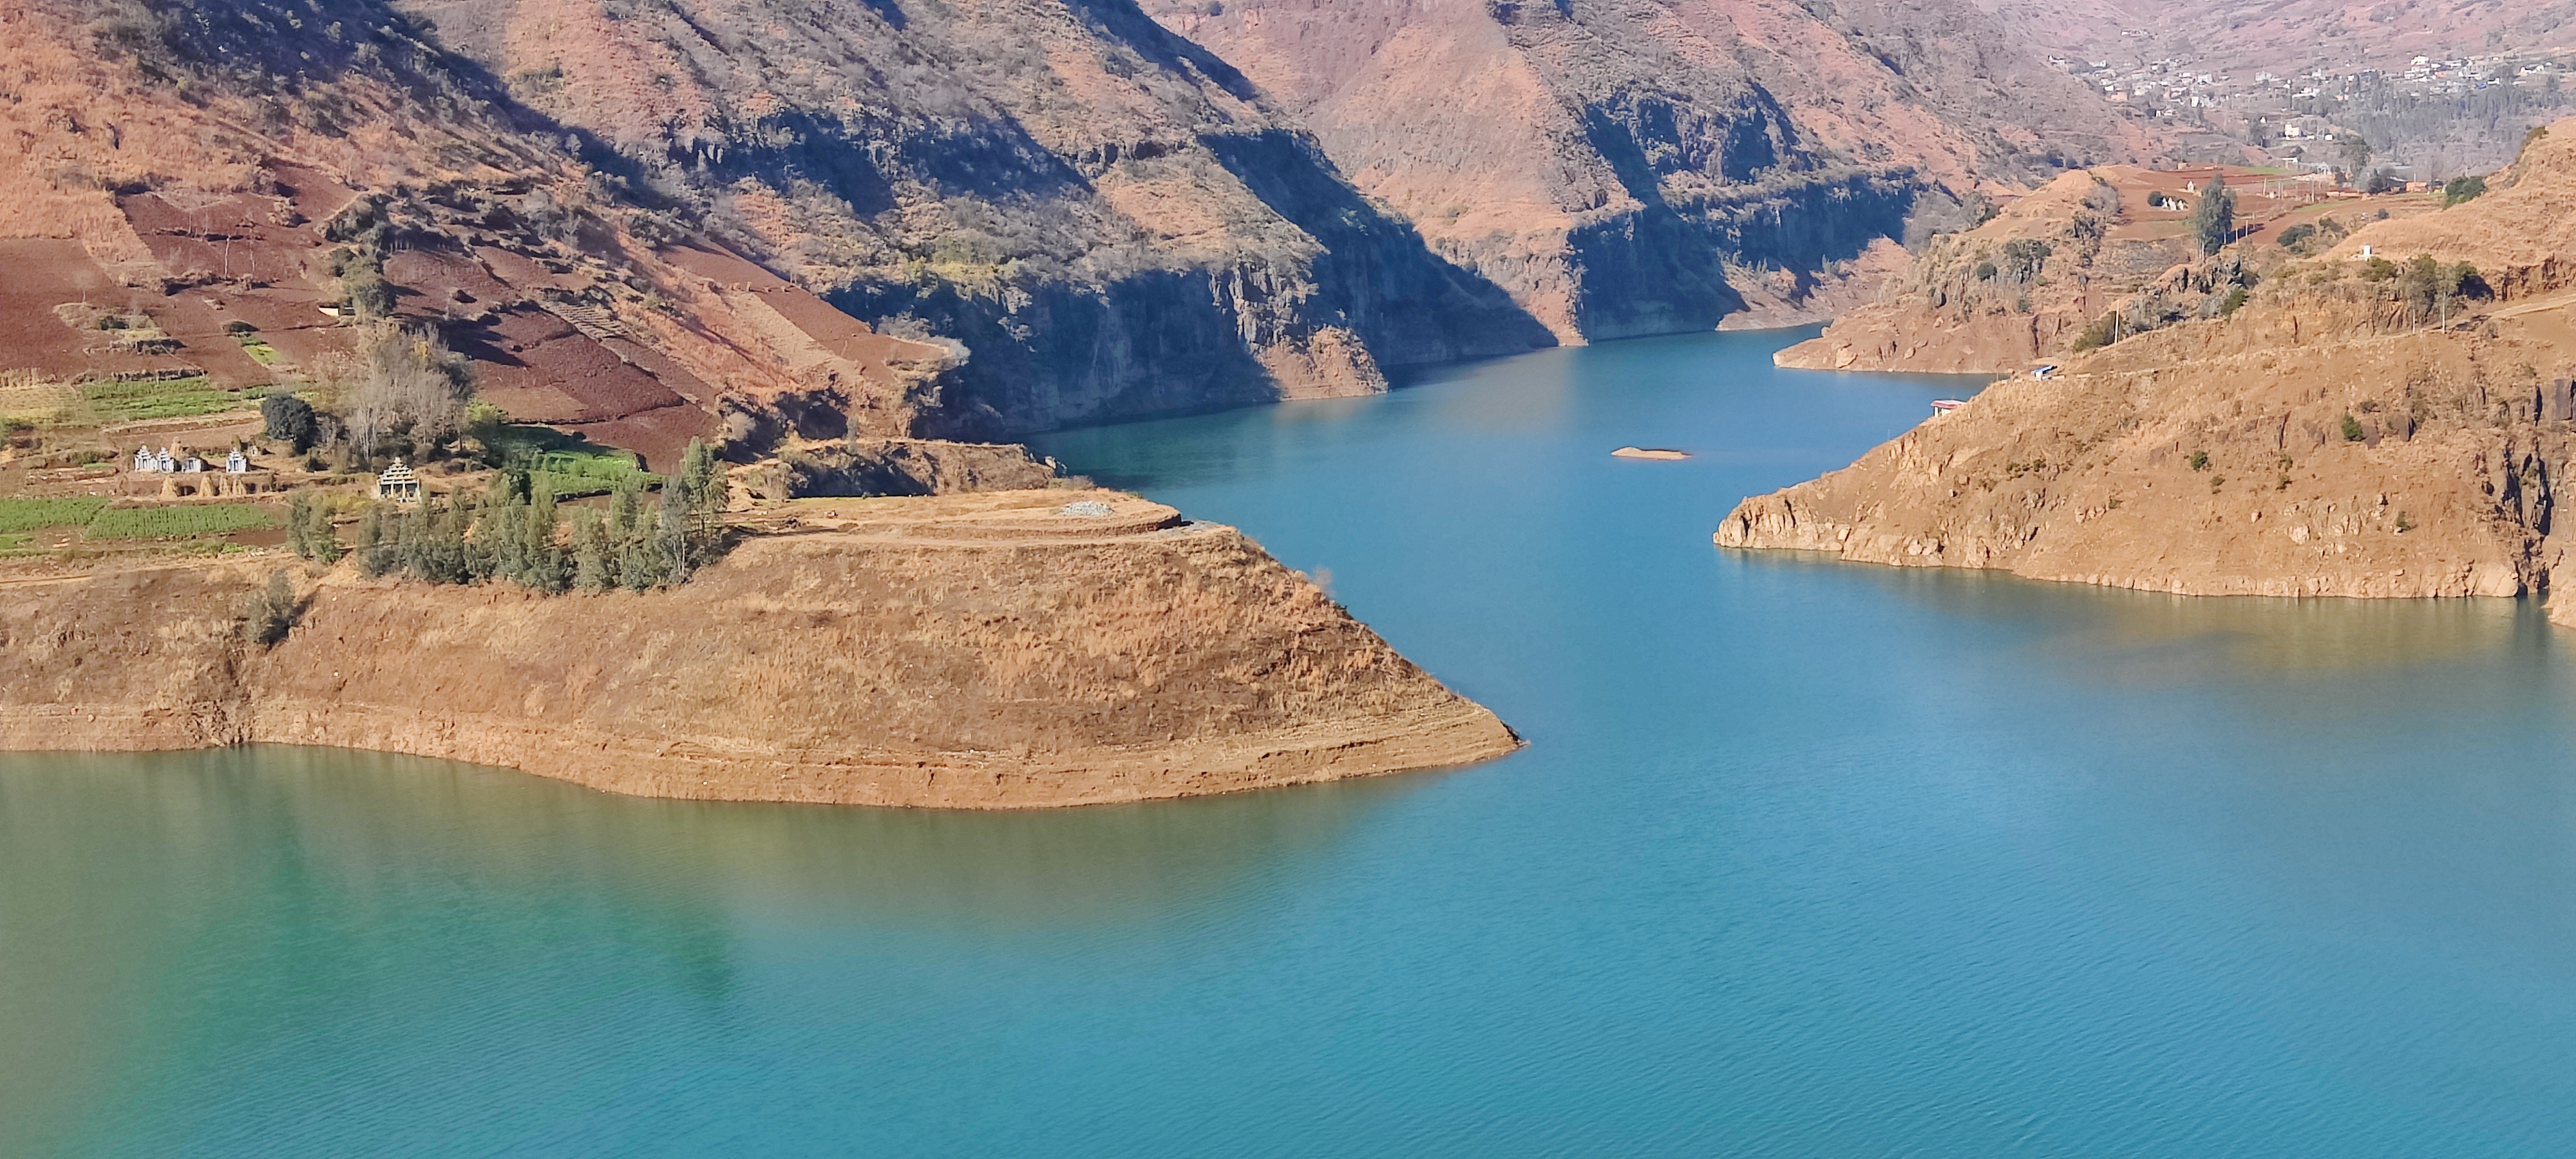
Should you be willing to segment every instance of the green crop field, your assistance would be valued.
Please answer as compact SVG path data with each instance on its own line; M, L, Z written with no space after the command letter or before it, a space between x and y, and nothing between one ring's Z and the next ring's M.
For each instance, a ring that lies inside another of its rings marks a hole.
M110 423L201 415L234 409L245 405L241 396L215 387L205 377L156 381L109 381L84 384L81 389L83 398L104 422Z
M98 512L88 525L88 536L93 539L154 539L210 536L275 526L265 509L251 504L219 503L160 507L110 508Z
M506 425L488 437L487 443L503 462L523 463L529 471L532 483L543 483L556 498L572 498L608 494L629 477L637 478L647 487L659 486L662 477L642 470L635 453L601 446L550 428L526 424Z
M0 499L0 533L19 532L48 527L87 524L108 504L107 498L16 498Z
M647 487L659 483L659 477L641 470L632 456L614 453L588 454L549 452L536 457L531 464L531 482L542 482L557 498L571 498L609 493L629 477L639 478Z
M241 347L247 355L262 366L276 366L283 358L274 347L265 341L252 335L238 335L237 339Z

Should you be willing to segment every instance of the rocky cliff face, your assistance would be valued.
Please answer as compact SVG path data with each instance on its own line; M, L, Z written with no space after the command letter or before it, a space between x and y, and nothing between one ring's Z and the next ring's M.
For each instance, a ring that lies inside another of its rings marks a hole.
M1511 4L1486 0L1237 0L1222 4L1149 0L1155 18L1222 56L1302 118L1358 187L1412 219L1439 252L1503 287L1565 341L1706 328L1757 303L1777 322L1831 300L1837 283L1884 268L1863 258L1874 240L1902 236L1910 214L1946 215L1977 190L2013 188L2069 163L2128 159L2145 147L2088 89L2029 57L1967 3L1579 0Z
M1715 534L1721 546L1827 551L1861 562L2002 569L2033 577L2196 594L2383 596L2508 596L2569 588L2567 544L2554 516L2555 488L2576 455L2576 304L2564 255L2576 186L2576 121L2553 127L2488 197L2426 216L2375 223L2314 260L2271 263L2241 310L2129 337L2069 363L2059 379L2014 378L1877 449L1849 468L1739 505ZM2553 616L2576 621L2567 600L2553 599ZM2358 261L2363 245L2398 264Z
M1122 0L1059 4L1014 0L918 5L840 0L794 6L685 0L411 0L447 45L506 81L514 98L591 142L587 157L856 315L900 334L959 339L971 353L918 433L984 437L1122 417L1383 389L1381 366L1523 351L1551 339L1493 286L1430 253L1413 230L1356 193L1308 139L1223 60L1159 27Z

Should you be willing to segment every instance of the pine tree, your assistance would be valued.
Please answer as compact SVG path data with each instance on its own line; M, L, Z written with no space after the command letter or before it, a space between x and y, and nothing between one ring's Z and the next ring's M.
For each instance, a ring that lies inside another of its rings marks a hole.
M676 585L687 581L694 569L697 541L694 531L691 497L685 484L676 478L664 491L660 512L651 536L652 550L663 566L663 583Z
M370 576L381 575L400 567L399 520L386 520L383 503L371 503L362 517L355 535L361 573Z
M617 569L619 581L629 590L642 591L661 585L665 577L665 561L658 551L652 534L628 535L620 546Z
M2216 255L2234 238L2234 199L2221 178L2214 178L2201 192L2188 218L2189 229L2205 255Z
M643 529L644 520L643 483L638 475L630 473L619 480L612 497L608 530L613 540L622 545Z
M524 571L518 579L525 586L549 594L562 591L565 584L565 556L557 541L561 525L551 485L540 479L534 483L527 510L522 520Z
M312 505L309 494L298 492L290 501L287 523L287 539L289 548L298 558L311 559L313 554L307 537Z
M478 513L470 537L476 557L481 561L480 575L517 580L528 571L525 555L526 540L522 524L526 508L509 477L508 471L496 475L485 502Z
M326 505L317 502L307 504L305 515L306 521L302 537L307 557L326 564L334 563L345 554L345 548L338 542L329 510Z
M584 592L602 591L616 585L616 550L606 523L597 511L589 509L576 510L573 521L573 585Z

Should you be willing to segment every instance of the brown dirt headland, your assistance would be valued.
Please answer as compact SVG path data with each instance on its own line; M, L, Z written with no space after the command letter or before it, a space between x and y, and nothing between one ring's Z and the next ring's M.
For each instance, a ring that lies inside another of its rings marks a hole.
M1453 693L1240 533L1119 492L1060 489L909 498L804 500L767 509L730 556L674 590L543 597L506 586L444 587L362 578L347 564L318 576L292 570L304 608L299 625L271 650L243 641L241 603L283 558L23 578L0 603L0 748L145 750L256 742L334 745L498 764L617 792L679 798L981 808L1055 806L1184 796L1469 763L1511 752L1520 742L1492 713Z

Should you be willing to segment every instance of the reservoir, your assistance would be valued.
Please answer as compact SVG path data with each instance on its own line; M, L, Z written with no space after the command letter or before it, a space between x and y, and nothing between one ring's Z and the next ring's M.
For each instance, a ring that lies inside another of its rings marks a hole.
M1149 805L995 815L628 800L496 769L328 750L265 748L144 756L0 756L0 1155L2149 1156L2563 1156L2576 1152L2576 639L2524 603L2195 599L1717 550L1708 536L1735 501L1844 465L1974 383L1775 370L1770 352L1811 332L1714 334L1613 343L1430 371L1394 394L1063 433L1039 446L1071 469L1245 530L1531 744L1479 768ZM1620 446L1680 449L1686 461L1614 459Z

